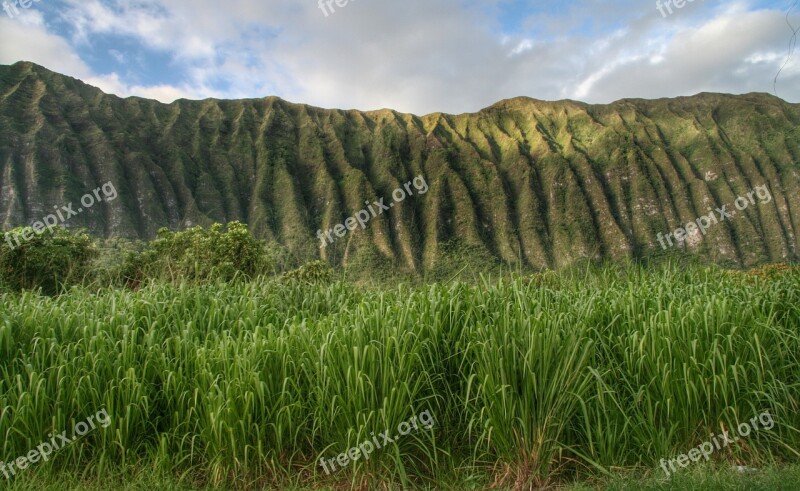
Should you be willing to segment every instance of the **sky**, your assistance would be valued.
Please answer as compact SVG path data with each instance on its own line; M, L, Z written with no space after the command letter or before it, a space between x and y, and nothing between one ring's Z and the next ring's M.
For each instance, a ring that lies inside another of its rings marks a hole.
M328 108L371 110L386 108L418 114L475 112L503 99L522 96L545 100L573 99L591 103L608 103L624 98L656 98L694 95L700 92L746 93L766 91L791 102L800 102L800 47L794 48L800 21L799 0L617 0L569 1L547 0L224 0L0 0L0 65L28 60L123 97L140 96L168 103L178 99L281 97L290 101Z

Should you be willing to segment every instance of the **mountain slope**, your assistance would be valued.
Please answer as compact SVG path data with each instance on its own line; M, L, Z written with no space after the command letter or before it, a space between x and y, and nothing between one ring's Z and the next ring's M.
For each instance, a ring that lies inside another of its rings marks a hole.
M0 226L5 229L39 220L55 206L79 201L82 195L110 180L119 192L118 200L97 205L70 219L69 226L85 226L98 235L149 238L163 225L173 228L235 220L246 221L257 236L278 241L300 257L320 256L334 263L350 263L362 257L416 271L432 268L454 244L478 257L493 256L508 264L559 268L582 258L642 257L663 251L657 238L726 204L731 211L735 199L766 183L774 200L756 203L676 247L712 260L747 265L767 260L796 259L800 221L800 106L765 94L730 95L708 94L673 99L620 101L604 106L569 101L547 102L524 98L502 101L475 114L417 116L386 110L366 112L321 109L276 99L177 101L169 105L138 98L122 99L28 62L0 67ZM382 197L391 202L392 191L419 175L424 175L430 191L410 197L323 249L316 236Z

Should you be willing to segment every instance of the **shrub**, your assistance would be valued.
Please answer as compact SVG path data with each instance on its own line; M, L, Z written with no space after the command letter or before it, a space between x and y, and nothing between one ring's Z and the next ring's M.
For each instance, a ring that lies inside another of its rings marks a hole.
M64 288L80 282L86 276L91 259L96 256L96 251L89 236L81 231L74 232L59 227L48 233L38 234L30 227L20 227L9 232L11 237L16 236L32 235L32 238L13 246L14 240L3 240L0 244L0 283L4 283L10 290L41 289L43 293L50 295L58 293Z
M96 239L97 254L91 264L91 270L86 281L97 287L124 286L130 271L126 268L129 259L134 257L146 248L147 243L140 240L135 240L119 237L114 237L106 239Z
M129 253L125 263L124 271L129 284L136 284L147 279L159 279L173 282L183 280L191 282L230 281L239 277L252 278L271 269L263 244L249 233L247 226L235 220L227 225L227 230L223 232L223 225L215 224L207 229L199 226L176 232L172 232L165 228L160 229L156 239L149 243L142 253Z
M318 260L306 264L299 268L286 273L282 277L284 281L294 281L312 284L315 283L329 283L333 281L335 273L332 267L328 263Z

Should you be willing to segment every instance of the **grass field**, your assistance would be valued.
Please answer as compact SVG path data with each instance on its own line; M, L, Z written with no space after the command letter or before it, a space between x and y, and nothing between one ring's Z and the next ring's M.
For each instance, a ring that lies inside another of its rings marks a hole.
M77 289L54 298L28 293L2 296L0 311L0 460L9 463L104 409L109 425L97 426L42 460L0 482L16 489L74 489L80 481L89 489L129 481L128 489L172 489L481 488L522 489L565 485L570 489L669 489L673 487L707 489L779 489L768 484L797 482L800 453L800 274L797 269L769 269L753 274L704 268L663 268L655 272L626 267L560 275L550 273L515 279L377 289L340 282L330 285L287 284L273 280L205 286L150 285L138 291ZM659 465L767 412L775 425L761 428L668 476ZM404 423L427 410L436 423L416 426L404 436L344 465L336 461L344 452ZM338 470L326 474L319 459L336 462ZM732 465L747 466L753 472L732 472Z

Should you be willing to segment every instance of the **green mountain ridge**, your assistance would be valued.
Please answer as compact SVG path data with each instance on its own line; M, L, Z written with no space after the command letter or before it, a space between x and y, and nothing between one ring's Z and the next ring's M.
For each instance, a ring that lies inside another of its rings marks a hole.
M503 100L476 113L412 115L385 109L375 111L333 110L286 102L276 97L240 100L179 100L169 104L133 97L123 99L26 61L0 67L0 226L7 229L40 220L55 207L78 202L82 196L110 180L120 195L115 201L99 203L68 220L69 227L86 227L96 235L151 239L160 227L178 228L237 220L247 223L257 237L277 241L300 258L321 258L344 266L367 258L417 273L447 261L453 243L481 262L491 257L511 266L558 269L584 259L641 258L665 253L656 235L665 235L723 205L729 206L758 186L767 185L773 200L754 204L673 248L712 261L747 266L766 261L796 260L800 222L800 107L767 94L728 95L707 93L671 99L626 99L598 106L569 100L549 102L523 97ZM315 233L330 229L382 197L390 203L392 191L423 175L430 190L410 197L324 248Z

